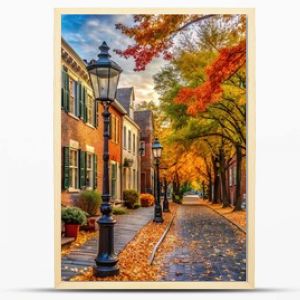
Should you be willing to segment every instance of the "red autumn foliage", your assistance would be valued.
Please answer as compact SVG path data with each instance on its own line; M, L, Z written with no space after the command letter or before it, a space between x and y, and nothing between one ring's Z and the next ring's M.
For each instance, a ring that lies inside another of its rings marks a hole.
M187 87L181 89L176 97L175 102L184 104L188 104L187 112L193 116L199 112L204 111L209 104L217 101L222 93L222 89L221 84L235 74L246 62L246 41L244 40L237 45L230 48L225 48L221 50L219 55L217 59L209 66L206 69L207 80L201 85L195 88L191 88Z
M172 59L171 49L173 45L173 39L175 35L193 24L215 16L216 15L134 15L135 26L126 26L122 24L116 24L116 28L126 35L134 40L136 44L128 46L126 50L115 50L116 53L126 58L132 57L135 62L135 71L142 71L156 57L162 55L164 59L168 60ZM242 40L239 44L232 47L225 48L221 50L218 57L215 62L206 68L207 81L201 85L195 88L186 87L181 89L175 101L179 103L187 104L189 114L193 115L205 110L208 105L218 100L222 92L221 84L228 79L240 69L246 63L246 41ZM239 31L245 32L246 18L242 14ZM234 15L223 15L223 21L227 22L234 18Z
M162 55L164 59L169 60L172 58L172 54L169 49L174 45L172 39L174 35L184 28L187 24L191 24L199 20L208 18L211 15L134 15L134 21L137 25L130 27L120 24L116 24L116 28L120 30L122 33L135 40L135 44L129 46L124 50L115 50L116 53L126 58L133 57L135 61L135 71L140 71L145 70L145 68L152 60L160 55Z

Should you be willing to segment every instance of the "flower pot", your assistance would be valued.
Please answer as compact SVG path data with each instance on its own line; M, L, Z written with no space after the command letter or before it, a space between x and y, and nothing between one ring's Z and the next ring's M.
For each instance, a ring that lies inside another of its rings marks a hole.
M92 217L88 218L88 227L89 231L96 231L96 222L97 218L95 217Z
M65 236L68 237L74 237L76 239L78 235L80 226L79 224L65 224Z

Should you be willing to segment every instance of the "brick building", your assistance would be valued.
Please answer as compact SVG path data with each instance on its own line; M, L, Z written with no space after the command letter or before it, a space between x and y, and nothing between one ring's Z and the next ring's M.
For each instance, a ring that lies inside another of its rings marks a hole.
M140 177L141 185L141 193L154 193L154 173L153 160L152 147L152 143L154 139L154 129L153 112L149 110L145 110L143 111L134 111L134 120L140 128L140 146L143 146L144 150L141 156L141 179Z
M102 160L103 150L103 119L101 114L103 110L102 105L95 103L92 89L90 85L85 63L73 49L62 39L61 44L61 118L62 174L62 204L67 205L72 205L79 195L80 191L87 189L94 189L102 191L103 166ZM116 100L110 108L111 116L111 137L109 142L110 156L110 191L113 200L117 200L121 199L121 175L122 153L122 137L123 117L127 112Z

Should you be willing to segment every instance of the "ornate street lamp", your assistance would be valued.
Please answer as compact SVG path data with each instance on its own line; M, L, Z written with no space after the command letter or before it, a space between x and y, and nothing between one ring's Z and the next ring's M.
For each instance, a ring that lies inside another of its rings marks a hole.
M103 277L115 275L119 273L118 260L117 256L114 251L114 226L116 222L112 215L112 207L110 202L109 181L109 148L108 144L110 132L109 131L110 115L109 108L111 104L115 99L120 75L122 71L121 67L110 59L109 48L105 41L99 48L98 60L92 60L87 66L87 68L94 93L95 101L101 102L104 108L102 115L104 119L104 126L103 177L103 184L102 203L100 208L102 215L97 221L99 225L99 232L98 253L95 260L96 264L94 268L94 272L96 276Z
M140 156L143 156L144 154L145 149L144 144L141 143L139 148L139 152Z
M152 145L153 157L154 155L156 170L156 180L155 185L156 183L155 196L155 202L154 219L153 221L157 223L163 223L162 210L160 202L160 182L159 169L160 159L162 154L162 150L163 148L158 139L156 137Z

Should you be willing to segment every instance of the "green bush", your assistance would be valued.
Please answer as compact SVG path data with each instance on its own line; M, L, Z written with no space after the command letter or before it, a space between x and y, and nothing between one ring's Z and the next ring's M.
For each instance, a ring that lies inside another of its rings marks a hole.
M174 195L173 199L173 203L174 202L178 204L182 204L182 196L178 195Z
M120 215L127 214L127 209L124 207L115 207L117 206L113 207L113 214L116 215Z
M74 224L85 225L87 222L87 213L77 207L65 207L67 208L62 208L61 213L61 217L63 221L67 224Z
M135 190L125 190L123 193L123 197L125 204L126 207L132 209L137 202L138 204L139 199L139 195L137 191Z
M133 207L133 209L137 209L141 207L141 204L139 203L135 203Z
M77 206L89 214L89 216L92 216L99 215L99 207L101 203L101 197L100 193L95 190L87 190L80 193L79 198Z

